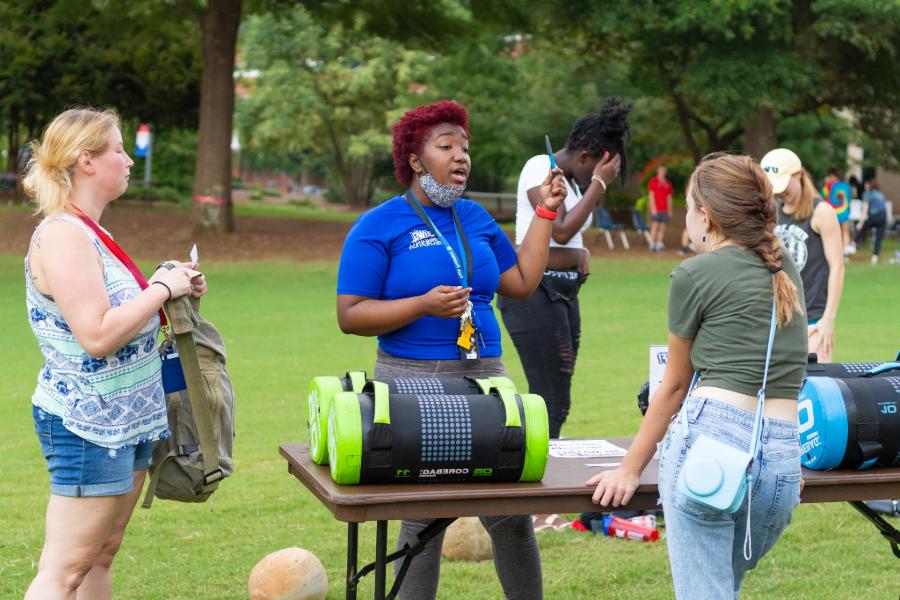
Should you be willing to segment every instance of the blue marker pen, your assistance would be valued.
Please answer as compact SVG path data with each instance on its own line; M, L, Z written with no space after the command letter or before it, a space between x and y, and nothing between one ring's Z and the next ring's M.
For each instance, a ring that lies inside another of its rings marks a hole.
M545 134L545 139L546 149L550 162L551 170L556 169L556 164L550 141L549 136Z

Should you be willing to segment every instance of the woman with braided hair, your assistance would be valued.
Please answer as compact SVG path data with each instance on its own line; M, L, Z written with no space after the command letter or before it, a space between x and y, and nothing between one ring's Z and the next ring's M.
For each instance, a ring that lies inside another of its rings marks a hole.
M542 395L547 405L551 438L557 438L569 412L571 401L571 383L579 347L581 323L578 293L589 272L589 254L582 241L582 232L590 225L594 211L604 200L607 188L618 176L624 184L627 173L627 157L625 143L629 130L627 118L633 106L614 96L606 102L599 112L582 116L573 126L565 146L554 154L555 163L564 171L567 197L554 218L547 269L537 290L526 299L518 300L502 297L497 301L504 323L518 351L532 393ZM529 159L521 171L518 182L516 230L516 244L521 245L536 213L542 183L550 166L549 155L542 153Z
M800 450L797 420L797 401L806 362L806 319L802 284L798 270L774 233L777 215L770 182L758 164L748 156L713 154L701 161L690 178L687 193L687 229L698 255L685 261L672 272L668 304L669 326L668 360L664 378L652 399L638 434L618 469L598 474L586 483L596 486L592 501L603 506L619 506L629 502L660 439L659 492L665 514L669 555L676 597L701 600L737 597L744 575L770 550L790 520L800 494ZM766 397L760 447L751 465L752 486L737 513L712 509L682 494L677 483L688 450L702 434L747 453L765 367L774 295L776 328L765 387ZM694 388L689 388L694 372L699 376Z

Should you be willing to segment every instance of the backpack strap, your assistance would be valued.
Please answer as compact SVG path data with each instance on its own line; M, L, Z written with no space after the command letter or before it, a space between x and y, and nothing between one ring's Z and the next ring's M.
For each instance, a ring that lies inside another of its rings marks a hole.
M165 308L175 340L191 403L191 411L199 440L203 465L204 478L200 489L205 493L213 491L224 476L219 464L218 445L214 434L211 409L204 379L200 367L192 332L194 327L192 318L193 308L187 296L166 302ZM142 506L149 509L164 464L175 457L177 449L173 449L156 465L151 468L150 483Z

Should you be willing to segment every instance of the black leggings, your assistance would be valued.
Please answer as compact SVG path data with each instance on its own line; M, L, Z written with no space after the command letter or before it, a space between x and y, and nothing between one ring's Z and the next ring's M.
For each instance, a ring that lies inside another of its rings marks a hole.
M580 342L581 325L578 293L584 276L575 271L546 271L538 288L528 299L520 301L499 297L498 304L504 323L518 351L529 385L529 392L542 396L547 406L550 438L558 438L571 406L571 383Z
M886 213L880 213L876 215L870 215L864 223L862 227L856 234L854 242L861 243L866 239L869 229L875 229L874 238L873 255L877 256L880 252L882 243L886 230Z

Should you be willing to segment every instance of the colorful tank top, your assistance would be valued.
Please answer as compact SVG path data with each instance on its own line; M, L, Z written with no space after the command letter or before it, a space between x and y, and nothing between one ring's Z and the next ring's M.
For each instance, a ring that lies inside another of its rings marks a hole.
M103 357L94 357L87 353L75 338L53 299L41 293L34 285L30 271L30 248L25 260L26 302L29 322L45 361L39 373L32 402L41 409L62 418L64 427L83 438L102 447L119 448L168 437L166 406L161 379L161 363L156 343L160 326L159 316L155 314L126 345ZM92 241L102 260L105 284L113 309L140 295L141 289L131 274L106 248L96 235L76 217L62 215L42 222L32 236L32 247L47 223L57 220L69 221L82 228Z

